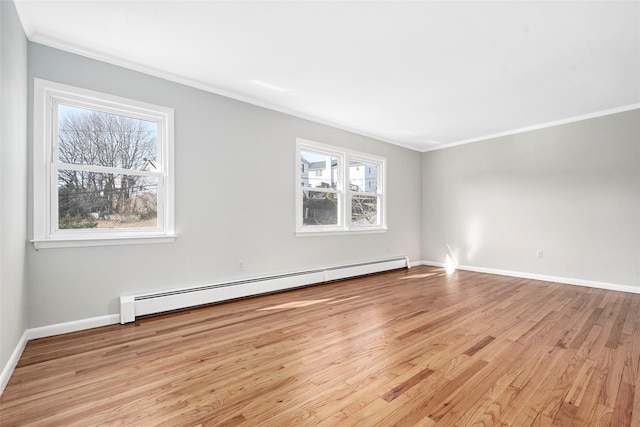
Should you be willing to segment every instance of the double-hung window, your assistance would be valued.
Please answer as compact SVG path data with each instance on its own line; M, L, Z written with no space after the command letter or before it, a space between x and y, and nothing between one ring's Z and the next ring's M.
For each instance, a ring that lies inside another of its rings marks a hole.
M386 229L386 198L385 185L386 159L380 157L297 138L296 147L296 160L300 166L296 168L296 231L298 235L308 235L324 233L379 232Z
M37 248L167 242L174 241L173 170L173 113L172 109L42 80L34 79L34 242Z

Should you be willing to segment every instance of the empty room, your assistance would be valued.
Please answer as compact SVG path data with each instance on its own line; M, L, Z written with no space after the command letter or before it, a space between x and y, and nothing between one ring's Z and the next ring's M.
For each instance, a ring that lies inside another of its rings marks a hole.
M0 9L0 426L13 426L607 426L640 426L640 1L115 1L1 0Z

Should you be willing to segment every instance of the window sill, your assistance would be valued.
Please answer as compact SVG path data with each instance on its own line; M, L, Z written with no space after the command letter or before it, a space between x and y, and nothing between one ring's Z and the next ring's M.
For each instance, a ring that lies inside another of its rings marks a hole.
M177 235L163 235L161 236L118 237L89 238L77 239L65 239L31 240L36 250L43 249L82 247L111 246L142 244L150 244L171 243L175 241Z
M323 236L342 235L367 234L386 233L387 229L386 227L384 228L355 229L347 230L328 230L306 231L296 231L295 234L298 237Z

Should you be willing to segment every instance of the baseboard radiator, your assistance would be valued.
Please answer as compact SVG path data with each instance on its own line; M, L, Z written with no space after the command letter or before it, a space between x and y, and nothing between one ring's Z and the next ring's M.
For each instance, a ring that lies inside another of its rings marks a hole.
M385 259L290 273L226 282L160 292L121 296L120 301L120 324L133 322L137 316L149 315L235 299L280 291L385 271L402 268L410 268L409 257L396 257Z

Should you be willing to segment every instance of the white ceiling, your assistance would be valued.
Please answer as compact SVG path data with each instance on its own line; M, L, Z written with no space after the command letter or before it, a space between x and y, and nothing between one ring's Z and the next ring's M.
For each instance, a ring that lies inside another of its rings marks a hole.
M423 151L573 119L640 107L640 1L613 1L405 2L395 1L381 2L163 1L44 1L16 0L19 16L30 40L132 68L259 105L326 123L407 147Z

